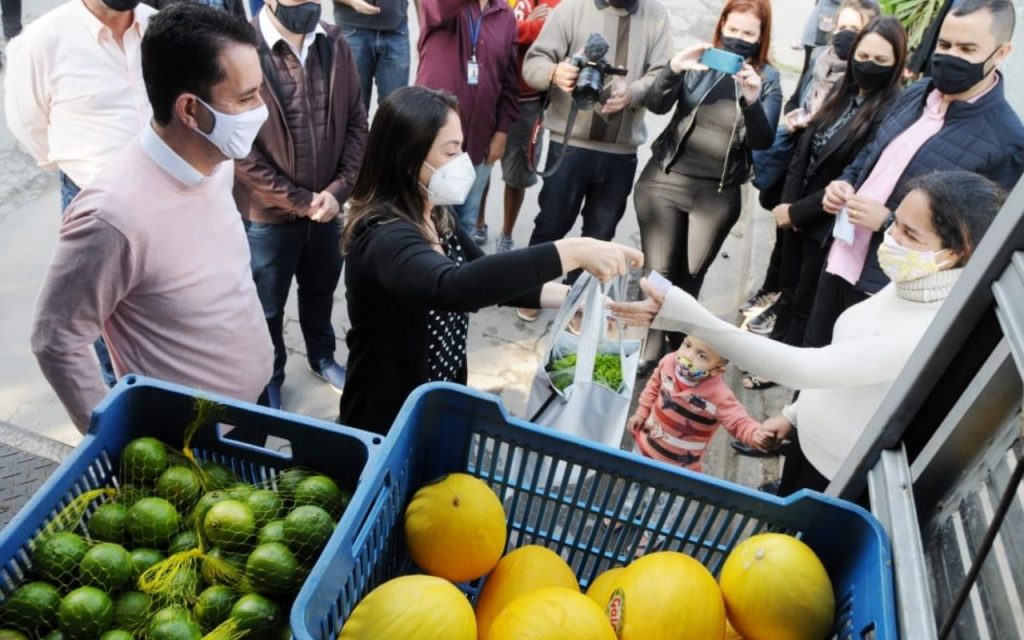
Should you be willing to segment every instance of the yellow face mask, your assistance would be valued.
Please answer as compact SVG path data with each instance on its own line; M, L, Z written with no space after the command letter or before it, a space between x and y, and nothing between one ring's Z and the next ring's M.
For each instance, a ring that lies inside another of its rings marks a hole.
M885 232L883 236L883 243L879 245L877 253L880 267L889 279L897 283L913 281L933 274L950 267L951 258L941 258L942 254L948 254L948 250L932 251L922 251L910 249L899 245L889 232Z

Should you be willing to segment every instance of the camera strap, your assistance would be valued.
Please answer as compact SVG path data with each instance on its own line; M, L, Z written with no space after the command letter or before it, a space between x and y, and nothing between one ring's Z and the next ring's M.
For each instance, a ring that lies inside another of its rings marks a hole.
M547 169L539 172L534 165L535 152L543 130L543 114L547 109L550 102L549 93L545 93L544 102L542 106L542 114L533 128L529 145L527 158L529 169L534 173L544 178L550 177L557 171L564 159L574 126L578 111L575 101L572 102L566 123L566 127L561 152L553 164Z

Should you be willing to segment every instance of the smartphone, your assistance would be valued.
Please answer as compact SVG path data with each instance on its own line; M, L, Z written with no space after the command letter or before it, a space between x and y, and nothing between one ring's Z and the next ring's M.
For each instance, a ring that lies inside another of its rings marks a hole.
M711 48L704 51L699 60L700 63L710 68L727 74L734 75L742 69L743 63L743 58L736 54L719 49Z

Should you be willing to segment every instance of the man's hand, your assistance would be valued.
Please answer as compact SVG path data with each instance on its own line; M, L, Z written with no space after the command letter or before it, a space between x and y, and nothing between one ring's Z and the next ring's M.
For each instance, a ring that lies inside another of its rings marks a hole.
M579 75L580 70L578 67L567 60L563 60L556 65L552 77L552 84L563 90L567 93L571 93L574 89Z
M781 204L772 209L772 214L778 227L783 229L792 228L792 221L790 217L790 204Z
M368 15L376 15L381 12L381 8L363 0L334 0L342 4L346 4L359 14Z
M852 223L872 231L879 231L889 214L889 210L884 205L863 196L855 194L848 198L846 205L849 218Z
M500 160L504 155L507 144L507 133L501 132L495 132L490 141L487 150L485 160L485 164L491 165Z
M606 115L616 113L621 111L631 103L631 91L625 80L617 76L612 83L611 92L608 98L603 104L601 112Z
M334 219L340 212L340 206L337 200L332 194L327 191L323 191L314 195L309 208L310 213L309 217L312 221L320 223L327 223Z
M837 214L841 208L845 205L850 197L854 195L854 188L847 182L838 180L830 183L826 188L825 194L822 202L823 208L827 213Z
M537 5L529 14L526 19L527 22L531 22L545 19L550 12L550 7L547 5Z

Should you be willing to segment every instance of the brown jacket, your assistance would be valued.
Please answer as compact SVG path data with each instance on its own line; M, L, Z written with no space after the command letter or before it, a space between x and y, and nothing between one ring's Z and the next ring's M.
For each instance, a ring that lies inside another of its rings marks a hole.
M358 72L349 46L336 27L321 22L328 35L319 35L307 54L305 68L305 84L300 86L301 73L288 74L300 63L282 41L271 51L263 41L260 60L264 65L264 83L260 91L269 111L269 118L262 128L248 157L235 163L235 199L244 218L255 222L284 223L309 215L309 205L315 193L327 190L342 204L346 201L359 173L367 134L367 119L361 98ZM304 109L302 104L282 104L285 95L297 102L320 99L321 104ZM314 145L313 161L301 155L307 153L310 142ZM326 84L323 59L329 51ZM268 77L268 66L274 70L274 78ZM259 29L258 16L252 23Z

